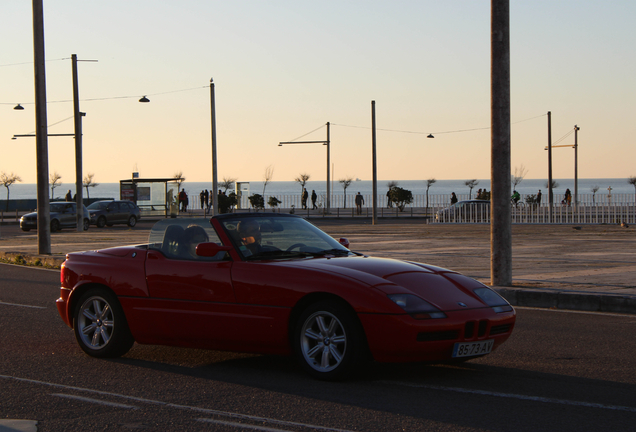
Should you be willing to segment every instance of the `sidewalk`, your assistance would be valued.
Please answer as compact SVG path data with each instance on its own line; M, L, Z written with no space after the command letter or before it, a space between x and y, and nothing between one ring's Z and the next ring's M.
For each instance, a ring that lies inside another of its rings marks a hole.
M636 314L636 228L613 225L513 225L513 283L511 287L494 287L514 305L523 306ZM458 271L486 284L490 284L490 226L480 224L427 224L421 219L383 219L373 226L369 218L341 219L316 217L309 220L334 237L348 237L352 250L375 256L422 262ZM129 244L142 244L146 242L152 221L142 219L134 229L122 226L99 229L92 226L88 231L79 233L73 229L51 234L52 256L37 256L37 232L24 233L15 225L0 226L0 260L13 261L19 256L28 263L39 262L59 267L67 252L98 249Z

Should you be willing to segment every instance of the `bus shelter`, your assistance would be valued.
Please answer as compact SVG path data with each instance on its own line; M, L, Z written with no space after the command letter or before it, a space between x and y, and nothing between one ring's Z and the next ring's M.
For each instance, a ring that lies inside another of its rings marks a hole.
M131 178L133 179L120 180L120 199L132 201L140 208L142 216L154 216L175 217L178 213L178 202L179 184L183 180L172 178Z

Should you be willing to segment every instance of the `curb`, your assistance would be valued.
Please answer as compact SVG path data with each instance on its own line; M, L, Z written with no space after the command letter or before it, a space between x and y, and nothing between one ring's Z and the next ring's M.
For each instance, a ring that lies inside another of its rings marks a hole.
M7 252L0 252L0 262L2 262L19 265L23 265L56 269L60 269L62 264L66 260L66 255L34 255L36 256L14 251Z
M520 306L596 312L606 312L617 313L636 314L636 296L628 296L617 294L585 293L570 291L556 291L502 287L492 287L513 306Z

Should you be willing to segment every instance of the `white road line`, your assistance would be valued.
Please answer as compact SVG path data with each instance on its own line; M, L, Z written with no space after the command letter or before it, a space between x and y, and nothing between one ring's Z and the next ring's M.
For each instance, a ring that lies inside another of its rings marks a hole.
M127 409L138 409L138 407L132 405L128 405L111 402L95 399L82 397L73 395L63 394L50 394L53 396L70 399L91 403L108 406Z
M16 304L12 303L2 302L0 300L0 305L5 305L14 306L31 308L42 309L47 309L47 307L42 307L30 305Z
M580 311L574 310L561 309L541 308L525 306L512 306L516 309L533 310L537 311L550 312L565 313L576 314L599 315L617 317L636 318L636 314L625 314L609 312Z
M632 412L636 412L636 408L632 407L620 406L569 400L550 398L538 396L532 396L479 390L451 387L428 385L414 384L396 381L377 381L378 383L424 389L447 391L460 393L473 394L485 396L490 396L546 403L566 405L581 407L594 408Z
M348 430L327 427L316 425L280 420L271 418L254 416L243 414L191 406L168 403L161 401L130 396L115 393L96 390L41 381L4 375L0 375L0 379L5 379L39 385L43 385L51 387L84 392L120 398L127 400L156 405L183 410L187 410L207 414L260 422L295 427L300 427L317 430L331 432L353 432Z
M269 432L289 432L289 429L278 429L260 426L248 424L234 422L230 422L210 419L201 418L196 421L207 423L211 423L226 426L236 427L239 428L253 430Z

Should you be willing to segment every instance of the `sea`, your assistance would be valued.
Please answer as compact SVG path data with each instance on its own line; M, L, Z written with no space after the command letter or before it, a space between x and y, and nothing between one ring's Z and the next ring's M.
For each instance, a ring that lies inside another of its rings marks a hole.
M635 188L624 178L612 178L590 179L578 179L578 195L588 194L592 195L593 188L597 188L597 196L612 194L635 194ZM293 181L273 181L264 186L261 180L251 182L243 182L244 195L249 195L257 193L267 196L283 196L300 195L302 191L300 183ZM447 196L454 192L460 197L467 197L470 191L469 187L465 185L466 180L438 180L429 187L429 196L442 195ZM426 195L427 180L378 180L377 185L378 194L382 195L386 193L389 182L397 182L397 186L411 191L413 195ZM89 188L89 198L119 199L119 183L99 183L98 186ZM547 179L524 179L517 185L516 190L522 195L536 194L540 190L546 195L547 189ZM16 183L10 186L9 199L37 199L37 185ZM373 182L369 180L354 180L346 190L347 195L354 195L359 192L365 196L372 196ZM181 186L189 196L197 197L202 190L212 190L211 182L186 182ZM574 194L574 179L554 179L558 186L553 189L555 195L563 194L567 188ZM314 189L318 195L326 195L326 181L308 181L305 186L309 193ZM75 183L64 183L53 191L53 198L63 198L69 188L75 194ZM478 179L472 191L473 198L479 189L491 190L490 179ZM333 181L331 185L331 193L335 196L344 194L344 189L338 181ZM6 189L0 189L0 199L7 199ZM86 188L82 191L86 196Z

